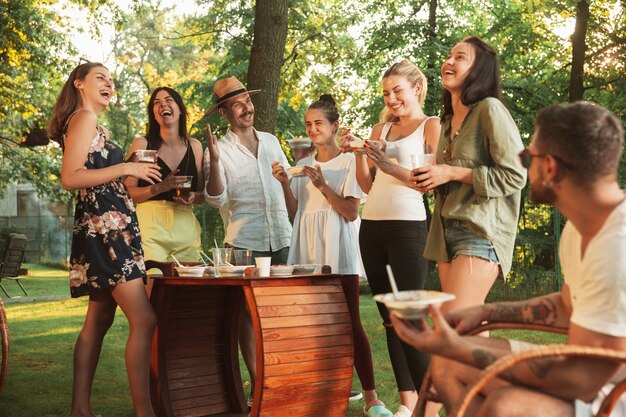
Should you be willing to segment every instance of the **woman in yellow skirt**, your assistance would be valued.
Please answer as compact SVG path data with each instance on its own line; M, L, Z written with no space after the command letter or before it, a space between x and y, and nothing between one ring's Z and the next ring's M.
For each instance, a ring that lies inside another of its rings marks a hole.
M204 202L202 188L204 183L202 167L203 148L200 142L188 136L187 127L187 111L181 96L174 90L168 87L159 87L152 93L147 108L149 121L146 136L135 138L128 153L133 160L142 160L142 150L157 150L157 156L146 155L150 158L156 158L156 163L160 166L163 181L153 184L129 176L125 182L133 199L137 204L137 214L144 247L145 260L172 261L172 254L180 261L199 261L198 250L201 244L201 228L192 210L192 204ZM152 283L149 279L147 288L149 295Z

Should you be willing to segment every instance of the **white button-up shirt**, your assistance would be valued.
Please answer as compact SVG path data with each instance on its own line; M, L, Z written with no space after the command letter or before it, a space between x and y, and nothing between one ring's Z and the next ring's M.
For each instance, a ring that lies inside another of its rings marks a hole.
M273 177L271 164L276 161L285 166L290 165L277 139L273 134L254 130L259 141L257 158L241 143L237 135L230 130L217 143L220 155L219 170L224 188L220 195L212 196L207 194L205 185L204 192L207 203L212 207L219 208L226 232L224 241L232 246L261 251L278 250L290 245L292 229L288 216L283 191L279 181ZM204 157L204 173L207 183L209 179L210 156L207 148Z

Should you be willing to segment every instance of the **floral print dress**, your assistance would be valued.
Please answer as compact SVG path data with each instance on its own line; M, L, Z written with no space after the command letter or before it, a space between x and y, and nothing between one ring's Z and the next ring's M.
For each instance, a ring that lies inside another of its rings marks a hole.
M138 278L145 279L145 270L141 238L133 202L121 178L86 189L80 189L76 206L70 260L70 288L72 297L78 297L89 294L92 289L110 289L121 283ZM92 140L85 165L85 169L97 169L123 163L123 152L117 145L107 140L104 130L98 125L96 137Z

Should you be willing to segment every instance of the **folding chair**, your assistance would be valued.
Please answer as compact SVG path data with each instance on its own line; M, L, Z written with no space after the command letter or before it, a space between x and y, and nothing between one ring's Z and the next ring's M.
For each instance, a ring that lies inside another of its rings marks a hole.
M10 233L8 239L0 267L0 287L6 295L7 297L12 298L11 297L1 283L3 279L10 279L15 281L21 288L25 295L28 295L25 289L20 282L19 272L24 258L28 240L26 236L22 234Z

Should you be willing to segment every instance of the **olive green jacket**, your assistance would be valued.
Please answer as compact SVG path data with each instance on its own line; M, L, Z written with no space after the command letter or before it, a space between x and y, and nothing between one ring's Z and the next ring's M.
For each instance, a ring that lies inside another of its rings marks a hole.
M450 146L450 117L443 124L436 154L437 163L473 168L473 184L465 184L455 181L439 186L435 194L435 206L427 241L424 256L437 261L450 262L444 237L443 219L451 219L460 221L462 227L470 232L490 240L494 246L501 268L501 272L505 278L510 271L520 209L521 191L526 182L526 172L519 160L518 153L524 148L519 132L509 112L501 102L494 98L486 98L471 106L457 135Z

